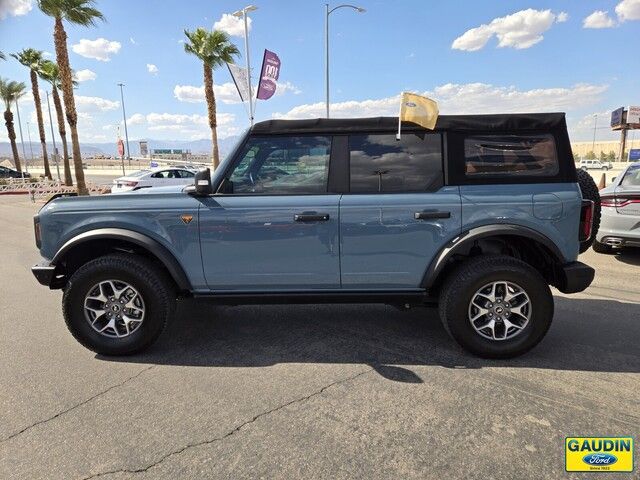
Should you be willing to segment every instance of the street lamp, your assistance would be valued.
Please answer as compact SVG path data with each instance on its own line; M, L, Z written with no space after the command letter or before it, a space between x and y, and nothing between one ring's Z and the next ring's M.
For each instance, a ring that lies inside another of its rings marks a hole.
M343 4L330 9L329 4L325 4L325 80L326 102L326 116L328 119L330 115L329 83L329 15L333 12L341 8L350 8L359 13L363 13L366 11L364 8L348 4Z
M59 158L56 145L53 125L52 118L50 103L49 98L49 93L50 92L46 91L47 104L51 130L53 146L53 153L56 165L57 174L58 182L61 182L60 172L59 165Z
M27 161L25 148L22 128L20 115L19 108L19 102L17 97L15 101L16 110L18 119L20 138L21 142L22 150L25 166L26 173L28 173L28 163ZM24 178L24 173L23 176Z
M123 83L119 83L117 84L120 88L121 92L121 98L123 117L125 132L125 136L127 153L127 157L129 161L129 167L131 164L131 160L129 146L128 132L127 127L125 107L123 93L123 88L124 84Z
M254 117L254 113L252 91L251 79L250 60L249 47L248 32L247 13L258 9L259 8L253 5L249 5L240 10L232 13L232 15L238 18L242 18L244 23L244 31L245 51L249 96L250 125L253 126Z

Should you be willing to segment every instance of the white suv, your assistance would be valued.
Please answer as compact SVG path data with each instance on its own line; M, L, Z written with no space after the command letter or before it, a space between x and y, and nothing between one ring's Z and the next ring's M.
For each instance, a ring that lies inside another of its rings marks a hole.
M595 169L604 170L608 170L612 168L611 162L602 162L599 160L581 160L579 169L580 168L584 170Z

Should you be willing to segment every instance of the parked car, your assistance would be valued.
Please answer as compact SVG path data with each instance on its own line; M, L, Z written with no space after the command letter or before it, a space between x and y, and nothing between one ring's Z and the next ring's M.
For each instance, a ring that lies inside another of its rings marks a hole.
M30 174L26 172L18 172L17 170L4 166L0 165L0 178L30 178Z
M144 169L113 180L112 193L120 193L152 187L174 185L188 185L194 182L195 171L184 168L172 168Z
M613 168L612 162L603 162L599 160L581 160L580 164L580 168L584 170L596 169L600 170L604 170L606 171Z
M601 224L592 248L599 253L612 253L626 247L640 247L640 162L636 162L629 165L621 174L616 177L611 185L600 191L602 211Z
M64 288L63 309L66 325L77 340L91 350L111 356L141 352L156 340L174 312L176 297L206 297L219 304L276 303L387 303L404 307L438 305L443 326L458 343L475 355L497 358L519 356L541 341L553 320L553 299L549 284L566 293L580 292L590 285L595 270L577 260L579 252L590 246L594 202L583 198L598 189L585 172L579 185L563 114L441 116L433 132L406 122L400 140L396 140L397 118L288 120L273 120L255 124L213 174L207 169L196 173L195 184L183 189L98 197L59 198L45 205L35 218L36 243L44 260L32 269L39 282L52 288Z

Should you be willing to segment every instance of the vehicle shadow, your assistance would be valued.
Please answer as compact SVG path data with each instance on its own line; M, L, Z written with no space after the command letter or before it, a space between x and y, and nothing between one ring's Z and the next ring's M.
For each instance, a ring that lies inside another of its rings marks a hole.
M615 255L615 259L623 263L635 266L640 266L640 248L631 248L629 247L619 252Z
M418 308L403 312L392 307L380 305L298 305L282 306L264 305L233 307L216 306L204 301L187 300L180 302L175 320L157 343L144 353L129 357L95 357L105 361L204 367L257 367L285 363L326 363L369 364L384 378L407 383L422 383L421 379L412 371L401 366L436 365L448 368L519 367L545 369L608 372L640 372L640 356L637 342L640 337L640 319L637 314L637 305L608 300L556 298L556 312L552 326L546 338L534 349L521 357L509 360L489 360L477 358L466 353L449 338L440 323L436 309Z

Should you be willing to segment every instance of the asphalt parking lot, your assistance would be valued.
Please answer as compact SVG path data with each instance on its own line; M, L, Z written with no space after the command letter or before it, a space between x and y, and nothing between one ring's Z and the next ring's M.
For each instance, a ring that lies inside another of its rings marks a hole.
M436 309L416 309L406 312L383 306L276 306L218 307L202 302L182 301L174 322L156 345L140 357L106 358L83 349L65 329L60 306L61 293L39 287L28 268L39 259L33 240L31 216L38 208L21 197L0 197L0 232L2 251L0 266L0 478L50 479L301 478L490 478L501 479L578 478L564 472L564 436L633 435L636 443L636 472L614 478L638 478L640 418L640 251L608 256L587 252L581 260L597 268L595 283L584 293L570 296L556 295L556 318L545 340L529 354L511 361L485 361L467 355L450 340L439 323Z

